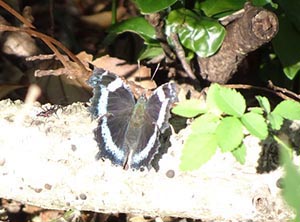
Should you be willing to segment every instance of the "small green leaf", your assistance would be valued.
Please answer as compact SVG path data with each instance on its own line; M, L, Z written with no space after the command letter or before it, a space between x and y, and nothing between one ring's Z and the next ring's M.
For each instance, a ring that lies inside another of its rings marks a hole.
M200 57L207 57L214 54L220 47L223 41L226 32L224 27L217 21L207 18L201 16L197 14L193 11L183 8L171 11L168 16L166 22L165 32L168 37L170 37L172 33L176 33L182 45L186 48L191 50L196 53Z
M181 159L180 168L183 171L195 170L199 168L210 159L215 154L217 147L216 139L214 134L192 134L186 139L182 153Z
M283 163L285 171L285 175L283 178L283 189L282 193L284 198L289 205L295 209L296 213L296 220L294 221L299 221L300 217L300 175L298 171L296 166L292 163L292 160L289 155L289 151L285 148L282 147L280 150L280 154L281 160Z
M203 133L214 133L220 121L218 117L210 113L205 113L207 114L204 114L194 120L191 125L192 131L192 133L202 134Z
M174 113L174 114L189 118L194 117L205 112L206 112L206 103L201 100L192 99L190 100L186 100L179 103L172 109L172 113Z
M277 114L287 119L292 120L300 120L300 103L290 100L285 100L278 104L273 111L274 114Z
M284 72L287 77L292 80L296 77L299 72L300 68L300 46L299 42L300 34L299 29L300 31L300 23L297 21L300 21L300 17L298 12L298 8L292 7L293 10L295 14L291 15L293 19L289 18L286 13L281 13L278 17L280 29L279 30L272 42L273 47L276 54L280 60ZM284 5L290 7L293 5L300 5L298 0L289 1L279 0L280 5ZM289 15L288 11L287 12Z
M177 0L134 0L134 1L139 9L140 9L143 14L155 13L156 12L160 11L169 7L174 4Z
M266 138L268 135L268 129L267 124L263 116L259 114L251 112L244 114L241 118L241 120L243 124L251 134L257 137L262 140Z
M232 115L238 117L242 116L245 111L246 107L245 99L244 98L240 93L233 89L219 86L221 85L216 84L212 84L209 89L208 91L207 99L214 100L214 102L220 110L229 115ZM209 98L208 96L212 97L213 98Z
M216 130L216 135L218 143L223 153L224 152L231 151L238 147L241 143L244 136L243 133L243 127L239 119L235 117L226 117L221 120L221 121Z
M262 115L264 114L264 112L263 108L259 107L252 107L248 109L250 110L250 112L256 113Z
M139 59L139 60L150 59L154 58L155 57L162 55L164 53L163 50L160 45L147 45L146 49L140 54Z
M266 113L270 113L271 110L269 100L265 97L260 96L256 96L256 98L262 108L264 109Z
M272 129L276 130L280 130L281 127L283 123L283 117L277 114L272 112L273 113L270 113L267 117L270 123Z
M208 111L216 115L221 117L221 116L223 112L218 106L216 103L215 95L219 93L220 87L220 85L216 84L212 84L209 88L207 92L206 102L208 110Z
M115 24L108 29L109 35L105 38L104 43L109 42L114 40L112 38L119 34L126 32L132 32L137 34L142 38L143 38L146 43L149 44L157 43L155 31L154 27L151 26L145 18L141 17L135 17L131 18Z
M300 61L294 64L283 68L283 70L286 76L291 80L293 80L299 72L300 70Z
M243 165L245 163L246 157L246 148L243 142L240 146L232 151L231 152L232 154L239 163Z

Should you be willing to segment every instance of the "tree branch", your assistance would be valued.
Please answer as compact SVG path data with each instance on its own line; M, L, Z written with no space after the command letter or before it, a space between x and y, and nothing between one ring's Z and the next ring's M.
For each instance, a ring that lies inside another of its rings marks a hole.
M242 16L226 26L227 34L219 51L213 56L205 58L198 58L198 63L202 72L200 72L202 78L209 80L210 82L227 83L233 76L242 60L251 52L257 49L264 44L272 40L272 39L277 33L279 26L278 20L275 14L272 12L262 8L252 6L248 1L245 5L245 10Z

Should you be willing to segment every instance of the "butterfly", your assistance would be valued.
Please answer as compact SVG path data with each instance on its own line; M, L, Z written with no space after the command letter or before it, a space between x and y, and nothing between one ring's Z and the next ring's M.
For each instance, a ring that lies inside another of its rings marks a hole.
M175 83L166 83L158 87L148 99L144 93L136 100L134 95L128 84L121 78L114 74L99 68L94 68L92 76L89 78L88 83L93 89L93 96L90 101L91 102L90 111L94 118L98 118L98 125L94 132L95 139L98 145L99 149L96 159L109 159L115 165L119 165L126 169L129 168L134 169L151 168L151 163L160 146L159 137L169 126L170 110L172 106L177 100L177 88Z

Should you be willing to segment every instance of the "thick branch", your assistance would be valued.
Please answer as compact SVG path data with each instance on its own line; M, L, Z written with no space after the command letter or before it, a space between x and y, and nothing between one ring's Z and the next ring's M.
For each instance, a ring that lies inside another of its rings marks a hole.
M277 33L279 25L278 20L275 14L265 9L251 6L248 2L245 5L245 11L242 17L237 19L226 27L227 34L219 51L213 56L206 58L198 58L198 62L201 70L200 74L203 78L213 82L224 83L228 82L237 70L238 66L247 55L249 53L257 49L264 44L270 41Z
M141 172L124 171L121 167L112 167L108 161L95 161L95 155L98 149L92 131L96 126L96 121L92 121L85 107L80 104L74 104L63 109L59 109L57 113L47 117L35 116L42 108L38 106L31 107L25 118L21 119L16 118L24 108L24 104L18 103L14 104L8 100L0 101L0 123L1 127L0 140L0 197L15 200L49 209L66 209L73 208L98 212L118 212L133 213L152 216L169 216L199 218L203 220L218 221L282 221L292 216L282 201L280 191L276 186L276 182L282 175L282 171L278 170L268 174L256 174L255 167L260 150L257 141L248 137L245 141L248 147L247 163L243 166L239 165L231 155L218 154L198 171L188 173L180 172L178 167L182 145L184 139L189 130L182 130L180 134L171 136L172 146L159 163L160 169L157 173L153 170Z

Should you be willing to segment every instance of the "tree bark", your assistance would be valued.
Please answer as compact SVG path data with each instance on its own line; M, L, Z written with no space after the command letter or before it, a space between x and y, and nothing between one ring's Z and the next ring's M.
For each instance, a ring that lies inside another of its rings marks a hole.
M248 136L245 140L248 154L245 166L241 165L229 154L218 153L206 164L197 171L189 172L182 172L178 169L182 145L189 132L188 128L180 131L179 135L172 135L170 139L172 146L168 149L168 153L163 155L159 163L160 168L158 172L154 170L140 172L136 171L124 170L120 167L111 166L110 161L94 160L98 149L97 145L93 138L93 129L97 126L97 121L92 121L86 107L79 103L60 109L55 113L46 117L36 115L43 110L38 104L26 109L24 103L4 100L0 102L0 197L14 200L48 209L75 209L107 213L120 212L154 216L169 216L195 218L212 221L285 221L293 216L291 212L283 202L280 189L276 185L277 180L282 177L282 170L279 169L268 174L257 174L255 170L260 150L257 140Z
M223 84L229 81L237 70L239 65L246 56L249 53L257 49L264 44L272 40L278 32L279 24L276 15L272 12L262 8L251 6L249 2L247 2L244 7L245 11L241 17L235 20L226 27L227 34L219 51L213 56L205 58L198 58L198 63L200 67L200 74L203 79L207 79L211 82L215 82Z

